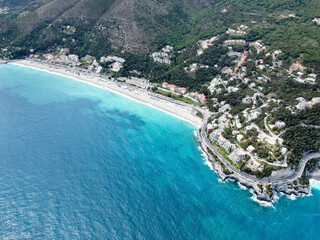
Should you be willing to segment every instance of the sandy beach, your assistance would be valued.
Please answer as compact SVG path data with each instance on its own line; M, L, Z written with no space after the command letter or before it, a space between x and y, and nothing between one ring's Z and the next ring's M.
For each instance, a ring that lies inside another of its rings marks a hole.
M122 83L106 79L101 76L79 71L76 69L71 68L71 69L61 66L35 61L23 60L11 62L13 64L31 68L70 78L74 80L82 82L105 90L122 96L156 109L164 112L200 128L202 124L202 119L194 115L194 112L191 106L183 103L179 104L169 101L163 97L157 95L145 90Z

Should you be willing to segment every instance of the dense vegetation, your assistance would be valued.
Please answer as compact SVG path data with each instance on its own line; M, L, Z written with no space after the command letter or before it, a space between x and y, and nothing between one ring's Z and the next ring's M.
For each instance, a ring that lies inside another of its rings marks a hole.
M285 140L284 144L287 146L290 151L288 162L296 166L299 162L302 156L302 154L312 152L318 151L320 148L320 130L316 128L312 127L307 127L300 124L320 126L320 105L316 103L312 108L308 108L300 111L295 114L292 114L291 111L283 107L280 108L276 111L272 112L272 114L269 118L270 123L274 123L277 119L285 122L287 127L288 127L285 133L281 137Z
M312 108L308 108L300 111L296 114L292 114L290 110L283 108L278 109L277 111L273 112L271 117L275 120L276 119L280 120L285 122L288 127L293 126L300 125L298 124L303 123L309 125L320 125L320 105L316 103Z
M144 50L143 44L149 48L157 48L169 44L179 50L191 45L198 40L223 33L229 27L233 27L239 24L246 24L252 28L246 39L250 41L261 39L268 45L274 48L281 48L284 52L285 57L291 57L298 58L302 52L304 63L319 70L320 57L319 50L320 31L318 26L310 21L315 17L319 17L320 5L319 0L269 0L257 1L249 0L184 1L177 0L173 1L128 1L133 6L132 10L136 18L132 19L127 9L122 10L120 4L112 0L97 0L87 1L67 0L61 5L58 0L42 1L1 0L0 6L12 6L11 19L6 27L2 26L0 32L5 33L5 36L14 40L14 44L19 44L19 40L29 35L33 43L39 44L52 33L56 41L67 37L60 34L59 27L68 24L75 25L78 33L75 39L81 39L93 52L99 48L112 50L111 46L105 47L103 43L106 39L115 41L113 34L117 28L123 26L119 18L125 19L124 24L134 20L139 28L136 32L137 36L131 36L134 41L130 43L123 42L123 44L135 44L138 39L146 42L136 46ZM121 15L110 19L106 16L113 13ZM52 47L53 42L49 41L45 43L47 49ZM42 8L43 12L41 16L33 10ZM27 23L28 34L21 28ZM299 17L282 17L291 13ZM29 45L29 41L22 41L24 45ZM80 14L84 17L83 21L79 21ZM71 43L67 40L63 44ZM133 29L124 29L129 32ZM26 10L26 14L20 14ZM222 13L223 8L227 11ZM119 37L125 36L120 33ZM108 29L102 31L103 27ZM10 41L5 41L6 45Z
M297 166L303 154L306 153L315 152L319 150L320 146L320 131L319 129L315 129L298 126L295 126L284 133L285 145L289 147L291 153L288 158L288 163Z

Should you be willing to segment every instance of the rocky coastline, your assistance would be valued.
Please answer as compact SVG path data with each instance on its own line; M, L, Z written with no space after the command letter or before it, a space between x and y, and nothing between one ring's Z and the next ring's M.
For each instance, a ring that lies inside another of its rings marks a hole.
M240 177L236 175L227 168L207 147L202 140L198 132L197 131L196 135L199 145L199 147L209 166L218 176L222 183L228 181L237 182L240 187L244 189L248 190L253 194L252 199L262 206L265 207L271 207L282 195L286 196L290 199L296 199L297 197L310 196L311 194L311 188L309 180L311 179L320 180L320 172L312 173L307 175L308 183L302 184L296 181L280 184L264 184L256 183Z

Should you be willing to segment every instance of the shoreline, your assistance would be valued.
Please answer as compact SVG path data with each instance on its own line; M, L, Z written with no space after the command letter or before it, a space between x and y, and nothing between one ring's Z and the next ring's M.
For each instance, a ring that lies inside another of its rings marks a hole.
M85 74L75 69L73 70L76 72L72 72L63 66L55 65L51 65L48 63L37 62L26 60L21 60L17 61L12 61L8 63L10 64L25 67L57 75L71 79L95 87L99 88L120 96L145 105L152 108L170 115L176 118L188 123L192 125L198 129L201 128L202 123L202 119L192 114L191 109L187 109L187 108L165 100L158 98L152 97L145 91L136 87L130 86L130 88L122 86L118 83L108 80L103 81L100 79L104 76L99 77L89 73Z
M89 72L85 72L75 69L43 62L24 60L10 62L10 64L26 67L58 75L99 88L118 95L163 112L190 124L202 130L203 120L195 115L193 107L187 104L180 103L181 105L161 97L161 95L155 94L146 90L139 88L120 82L104 79L103 76ZM312 191L311 182L313 178L309 177L309 187L301 186L297 189L293 189L289 186L291 182L280 184L267 184L263 186L256 182L252 182L247 179L232 172L228 173L228 170L222 161L218 160L216 155L211 155L198 132L196 132L196 138L199 144L199 150L208 168L216 173L221 182L231 181L237 183L240 188L248 190L252 195L252 200L256 202L261 206L266 207L272 207L275 202L277 202L280 196L284 195L291 199L292 197L310 196ZM269 185L269 190L265 187Z
M308 176L309 182L309 186L299 186L297 190L290 187L290 183L269 185L272 186L272 194L264 189L262 190L259 186L260 184L253 182L251 182L234 174L233 172L225 172L226 169L223 164L216 155L210 154L207 150L207 148L197 133L196 136L198 140L199 144L199 151L203 154L201 154L205 161L205 163L210 169L216 173L218 177L220 182L224 183L229 181L235 183L242 189L248 191L252 194L251 199L258 204L263 207L274 207L274 204L282 197L280 196L285 196L290 199L294 199L306 196L312 196L312 190L317 188L320 192L320 176L319 178Z

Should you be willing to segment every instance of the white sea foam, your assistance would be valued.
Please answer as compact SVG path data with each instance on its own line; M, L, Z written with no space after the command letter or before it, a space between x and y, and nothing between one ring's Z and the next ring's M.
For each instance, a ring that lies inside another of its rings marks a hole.
M249 189L247 187L238 182L238 186L242 189L245 190Z
M312 189L320 190L320 181L314 180L315 179L310 179L310 185Z
M288 198L292 200L296 200L297 198L297 196L293 194L289 194L291 195L287 195Z
M214 170L213 167L212 163L208 160L208 156L199 145L197 148L201 155L205 161L204 160L205 165L210 166L208 167L212 170Z
M272 201L272 203L274 203L278 202L278 201L280 198L277 192L274 196L274 197Z
M257 202L260 206L265 207L270 207L274 208L274 207L273 203L265 201L262 201L257 199L257 195L255 194L253 194L251 198L253 201Z

